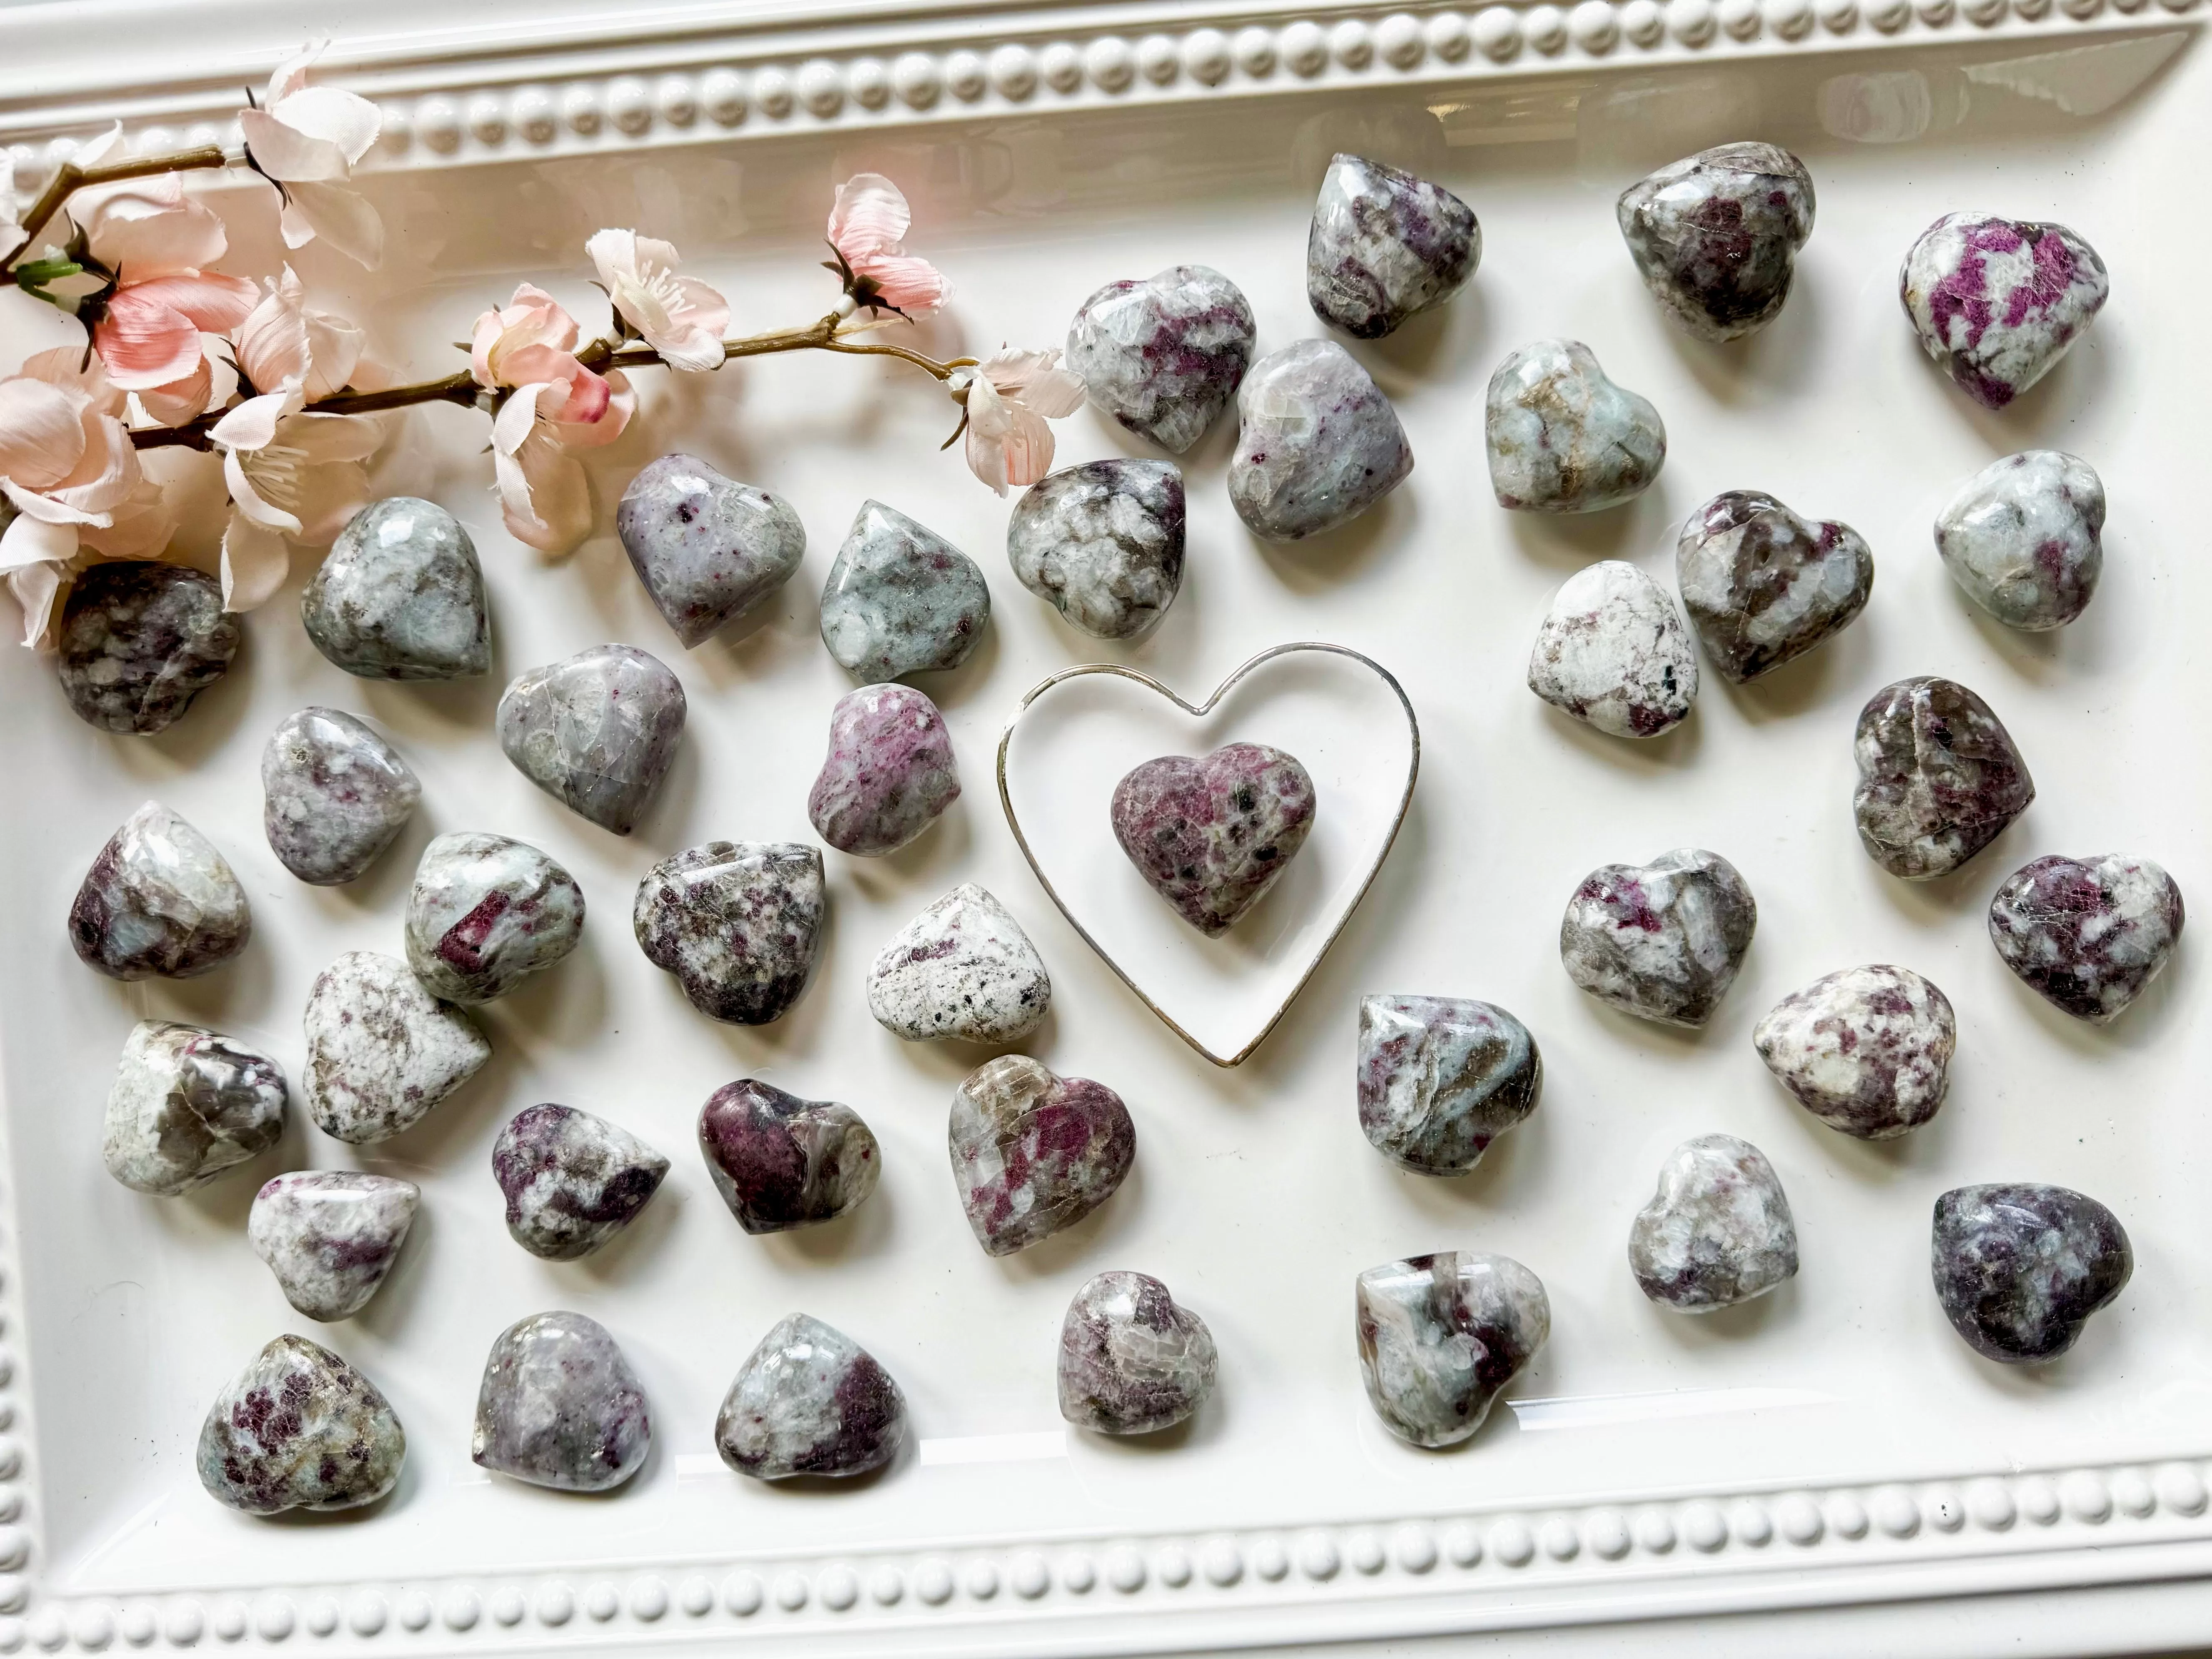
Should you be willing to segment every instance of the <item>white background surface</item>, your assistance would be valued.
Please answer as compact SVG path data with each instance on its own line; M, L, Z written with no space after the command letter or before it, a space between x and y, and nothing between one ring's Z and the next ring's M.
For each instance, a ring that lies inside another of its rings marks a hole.
M394 252L384 276L365 280L310 255L300 262L321 300L363 313L383 350L413 373L446 373L445 344L520 276L593 316L582 238L603 224L632 224L682 246L750 328L799 321L826 303L811 261L834 183L864 166L898 177L915 198L915 245L961 293L923 336L939 351L1054 342L1097 285L1201 260L1230 274L1260 316L1261 350L1322 332L1303 297L1304 228L1328 155L1340 147L1413 167L1459 191L1481 215L1486 245L1473 288L1447 313L1355 348L1399 404L1417 467L1391 500L1347 530L1289 550L1253 540L1220 483L1234 434L1225 423L1188 458L1191 567L1167 619L1132 647L1077 637L1010 577L1001 503L939 455L955 411L922 377L843 360L735 365L711 380L641 375L643 413L592 463L608 528L567 566L547 569L501 532L480 416L441 409L403 422L379 472L384 488L445 501L475 535L494 596L495 673L481 684L405 688L353 680L322 661L296 626L296 587L254 617L237 668L163 738L115 739L79 725L34 657L0 660L1 743L18 800L0 829L9 994L0 1021L50 1583L64 1591L411 1572L1155 1526L1226 1527L1729 1483L1908 1478L2069 1460L2202 1454L2211 1395L2199 946L2186 938L2168 975L2114 1029L2095 1032L2047 1009L2002 969L1984 934L1990 889L2029 857L2124 849L2209 892L2199 643L2208 598L2191 481L2202 465L2202 159L2212 80L2179 39L1974 66L1941 53L1868 82L1844 60L1491 87L1464 99L1255 101L1213 112L1054 119L378 181ZM1369 652L1405 683L1426 747L1415 804L1391 864L1297 1007L1252 1062L1218 1073L1162 1029L1092 958L1036 890L1000 819L989 781L998 727L1047 672L1110 653L1197 696L1254 651L1291 638L1336 640ZM143 1198L102 1171L96 1123L130 1024L158 1014L210 1024L267 1046L296 1075L312 976L342 949L397 947L408 872L430 836L489 828L530 840L582 883L592 919L564 967L494 1006L492 1066L406 1137L357 1152L321 1139L302 1118L277 1156L174 1201ZM831 858L832 917L815 982L791 1017L756 1032L697 1017L629 938L629 898L651 862L710 838L806 838L805 791L846 684L815 636L816 594L853 509L873 495L967 548L985 567L998 609L976 658L921 684L945 708L967 793L915 846L884 861ZM1730 487L1848 520L1878 562L1869 611L1838 641L1754 688L1709 678L1691 720L1668 738L1632 746L1574 726L1521 682L1536 617L1565 575L1599 556L1632 557L1670 584L1673 529L1693 505ZM867 1018L860 979L878 945L963 879L996 892L1030 930L1055 977L1054 1010L1027 1047L1060 1071L1109 1083L1129 1103L1140 1152L1124 1190L1084 1224L1011 1261L975 1249L951 1191L943 1151L945 1101L981 1053L901 1045ZM1426 1455L1393 1441L1362 1398L1349 1312L1352 1275L1424 1249L1501 1249L1543 1276L1555 1334L1516 1391L1524 1399L1630 1397L1617 1407L1506 1413L1460 1453ZM191 1474L189 1449L209 1399L270 1334L295 1329L362 1364L391 1396L411 1436L401 1488L375 1516L338 1526L258 1523L216 1510ZM1796 148L1820 191L1797 293L1765 333L1732 349L1689 342L1643 295L1612 222L1612 200L1650 167L1724 139L1757 134ZM2001 417L1970 407L1922 358L1894 296L1897 261L1942 212L1967 207L2063 220L2105 255L2112 303L2060 370ZM2134 1237L2136 1278L2066 1361L2031 1375L1974 1358L1948 1330L1926 1281L1928 1207L1964 1181L2055 1180L2107 1202ZM1958 878L1908 888L1860 851L1848 811L1851 725L1875 689L1907 673L1940 672L1979 690L2008 722L2040 792L2033 809ZM1480 996L1520 1014L1547 1065L1544 1103L1473 1176L1446 1183L1399 1174L1373 1155L1352 1110L1353 1006L1370 990ZM1786 991L1859 961L1899 961L1934 978L1958 1006L1960 1053L1942 1116L1901 1145L1865 1146L1807 1118L1765 1073L1747 1042L1759 1013ZM1591 866L1694 843L1746 873L1761 927L1744 974L1703 1033L1616 1018L1576 993L1558 968L1560 907ZM477 1376L492 1337L550 1306L591 1312L617 1334L656 1413L656 1450L642 1476L601 1501L495 1481L465 1455ZM692 721L668 790L629 841L568 815L507 767L489 728L507 678L608 640L642 646L684 679ZM1547 333L1589 344L1666 416L1671 458L1657 486L1632 507L1565 522L1516 519L1492 502L1482 476L1480 390L1505 350ZM767 1326L803 1307L881 1358L906 1389L925 1452L851 1492L793 1492L740 1480L710 1450L712 1413L732 1374ZM684 653L638 589L611 533L612 501L636 467L670 447L799 504L811 536L805 568L758 619ZM2056 444L2103 473L2112 500L2105 585L2084 619L2055 638L2009 635L1953 590L1929 544L1934 511L1958 482L1997 454ZM255 906L257 937L237 964L184 984L120 987L74 959L60 924L71 890L105 836L149 795L182 811L231 858ZM1622 1259L1631 1215L1676 1141L1724 1129L1775 1162L1798 1216L1804 1267L1792 1285L1749 1308L1690 1322L1653 1308ZM988 1462L1057 1430L1051 1367L1061 1309L1090 1273L1135 1267L1165 1279L1212 1326L1223 1352L1217 1397L1186 1431ZM424 806L398 848L350 890L304 890L258 834L258 755L268 731L310 701L365 714L391 733L425 784ZM850 1103L886 1149L878 1194L830 1228L751 1241L737 1229L690 1150L698 1104L744 1073ZM425 1212L392 1279L360 1319L316 1328L294 1314L244 1244L256 1180L280 1169L356 1163L423 1182ZM653 1206L612 1247L556 1266L505 1237L488 1148L513 1110L550 1098L602 1113L658 1145L677 1167ZM273 268L272 208L253 188L229 198L240 225L230 269ZM1137 451L1088 411L1061 425L1061 462Z

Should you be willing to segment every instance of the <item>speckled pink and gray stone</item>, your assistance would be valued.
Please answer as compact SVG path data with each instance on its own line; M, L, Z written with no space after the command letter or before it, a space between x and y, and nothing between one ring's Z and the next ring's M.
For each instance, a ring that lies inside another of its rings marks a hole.
M725 1085L708 1098L697 1121L698 1142L714 1185L746 1233L758 1236L830 1221L860 1204L874 1191L881 1172L881 1151L876 1138L858 1113L842 1103L805 1100L758 1079L746 1079Z
M324 657L356 677L409 681L453 679L485 674L491 666L489 624L481 567L468 533L451 514L433 502L404 495L373 501L346 525L302 593L303 628Z
M72 902L67 922L70 941L79 958L107 976L128 981L155 976L185 978L209 972L241 952L252 935L252 919L246 893L228 864L208 839L179 815L156 801L147 801L114 833L94 860Z
M1500 506L1510 509L1563 514L1599 511L1632 500L1655 482L1664 463L1667 445L1663 422L1650 401L1610 381L1588 346L1574 340L1538 340L1507 356L1490 380L1484 405L1486 451L1493 493Z
M65 598L55 636L57 672L71 709L92 726L117 733L149 736L165 730L185 712L198 695L228 672L243 637L236 616L223 611L221 584L195 568L166 562L102 560L77 574Z
M2133 1265L2130 1243L2119 1220L2102 1203L2065 1188L2034 1182L1967 1186L1946 1192L1935 1202L1930 1265L1938 1300L1954 1329L1978 1354L2002 1364L2041 1364L2059 1358L2075 1345L2089 1317L2114 1300L2130 1279Z
M887 1370L849 1337L806 1314L792 1313L776 1324L747 1358L726 1396L715 1421L715 1446L724 1462L739 1474L768 1481L800 1476L839 1478L864 1474L893 1462L907 1437L907 1413L903 1397Z
M1456 1176L1472 1170L1494 1139L1527 1118L1539 1103L1542 1073L1540 1054L1526 1025L1504 1009L1473 1000L1409 995L1368 995L1360 1003L1357 1068L1357 1101L1361 1127L1373 1146L1401 1168L1431 1176Z
M2075 1018L2102 1025L2118 1017L2167 965L2182 931L2186 915L2180 890L2166 870L2149 860L2110 854L2079 859L2052 855L2033 860L2008 877L1992 897L1988 914L1989 933L2001 958L2016 975L2056 1006Z
M830 570L821 598L820 632L832 658L857 678L873 685L917 672L952 669L967 661L980 643L990 614L990 593L981 569L968 555L918 521L878 501L862 503Z
M617 531L640 581L683 645L693 648L775 593L799 568L806 545L804 525L790 502L729 478L691 455L672 453L646 465L627 488L616 514Z
M1630 1265L1641 1291L1652 1301L1686 1313L1708 1313L1765 1295L1797 1273L1799 1259L1796 1230L1785 1194L1770 1163L1755 1146L1727 1134L1708 1134L1678 1146L1662 1166L1654 1198L1636 1215L1627 1246Z
M1015 1042L1041 1024L1050 1005L1052 988L1043 961L1016 920L994 896L975 884L962 884L915 917L885 945L870 968L866 985L870 1011L884 1027L907 1041L947 1039L998 1043Z
M1814 222L1815 198L1812 179L1799 158L1771 143L1748 142L1723 144L1668 164L1627 189L1616 204L1619 226L1646 285L1668 316L1693 335L1717 342L1733 340L1765 325L1780 313L1790 290L1796 255L1809 238Z
M1095 1276L1079 1290L1066 1310L1060 1334L1057 1376L1060 1408L1064 1419L1078 1427L1111 1435L1140 1435L1168 1428L1188 1419L1212 1392L1217 1371L1217 1347L1202 1318L1176 1303L1164 1283L1141 1273L1112 1270Z
M1938 987L1915 972L1890 965L1867 965L1834 972L1779 1001L1759 1023L1753 1032L1753 1044L1769 1069L1807 1109L1831 1127L1864 1140L1887 1139L1906 1133L1932 1118L1943 1103L1956 1039L1955 1017L1951 1004Z
M288 717L272 734L262 754L261 779L264 793L264 830L271 849L292 875L313 885L338 885L357 879L399 834L420 801L420 781L395 749L378 732L350 714L311 706Z
M1923 234L1905 256L1899 274L1900 301L1925 350L1960 389L1987 408L2000 410L2044 377L2102 308L2109 295L2109 277L2102 260L2087 241L2064 227L1960 211L1945 216Z
M1305 277L1309 303L1316 316L1358 339L1382 338L1415 315L1446 302L1471 280L1481 255L1481 234L1474 211L1453 192L1411 173L1358 155L1334 155L1318 192L1309 234Z
M490 1154L493 1176L505 1196L507 1231L521 1248L547 1261L574 1261L594 1252L629 1224L656 1194L670 1167L669 1160L629 1132L596 1115L556 1103L541 1103L518 1112L501 1129Z
M1061 1078L1028 1056L1009 1054L990 1060L965 1079L955 1092L948 1125L948 1141L955 1183L971 1227L987 1255L1012 1255L1078 1222L1109 1199L1125 1178L1135 1154L1135 1126L1119 1096L1099 1083L1079 1078Z
M1402 483L1413 469L1413 453L1395 409L1363 367L1334 341L1304 340L1273 352L1251 367L1238 392L1240 434L1227 478L1231 501L1246 526L1266 540L1288 542L1329 531L1364 513Z
M1757 910L1753 894L1735 866L1718 854L1687 848L1670 852L1642 866L1607 865L1586 877L1569 902L1561 926L1559 947L1568 975L1581 989L1626 1013L1668 1024L1695 1029L1706 1024L1735 978L1756 929Z
M433 995L465 1006L489 1002L513 990L528 976L559 963L575 948L585 921L585 903L580 888L567 871L535 847L500 836L479 832L456 832L439 836L427 846L418 866L405 917L405 941L409 964Z
M936 706L925 694L902 684L863 685L840 699L832 712L828 752L807 799L810 818L826 842L837 850L858 856L881 856L896 851L920 836L959 796L960 786L949 732Z
M674 976L694 1007L710 1017L732 1024L757 1025L771 1023L788 1011L805 988L815 963L825 908L824 867L818 848L799 843L713 842L680 852L654 866L640 884L633 909L634 933L647 958Z
M1741 684L1759 678L1817 647L1852 622L1869 603L1875 572L1871 550L1859 532L1837 520L1808 521L1774 497L1760 492L1731 491L1717 495L1690 515L1677 541L1676 575L1684 608L1712 664L1728 680Z
M1591 564L1571 577L1554 593L1531 651L1527 679L1530 690L1545 702L1612 736L1636 738L1658 736L1687 718L1699 688L1696 653L1673 600L1657 583L1630 562L1609 560Z
M203 1027L150 1019L137 1024L125 1042L106 1107L102 1139L103 1164L116 1180L136 1191L169 1196L193 1189L274 1146L282 1134L287 1093L284 1074L273 1059L250 1046Z
M1313 823L1317 802L1311 778L1295 757L1269 745L1236 742L1200 758L1164 757L1142 763L1121 778L1109 805L1117 842L1144 878L1186 921L1212 938L1222 935L1266 895L1303 846Z
M580 1313L555 1311L532 1316L509 1327L494 1343L483 1372L474 1421L471 1456L477 1465L538 1486L568 1492L600 1492L619 1486L639 1472L650 1451L652 1431L647 1402L635 1376L611 1333Z
M406 1453L405 1432L387 1401L368 1379L342 1358L306 1338L289 1334L277 1337L219 1395L200 1431L195 1462L202 1484L220 1504L250 1514L268 1515L294 1509L336 1511L373 1503L392 1489L399 1477Z
M1522 1371L1549 1336L1550 1310L1545 1289L1534 1273L1509 1256L1448 1251L1386 1263L1359 1273L1356 1288L1356 1331L1366 1394L1379 1419L1394 1434L1416 1446L1436 1449L1464 1441L1479 1430L1497 1395Z
M684 726L688 703L681 683L662 662L631 646L611 644L591 648L562 662L528 671L510 683L498 706L496 722L501 747L518 770L571 811L618 836L629 835L657 794L674 760Z
M1064 362L1085 384L1091 403L1129 430L1177 454L1187 452L1211 426L1237 389L1251 359L1255 331L1252 310L1242 292L1222 273L1203 265L1178 265L1141 282L1126 279L1108 283L1088 297L1070 325Z
M489 1058L490 1046L463 1009L433 996L403 962L382 955L356 951L343 955L316 978L302 1021L308 1055L302 1086L309 1114L319 1128L339 1140L358 1145L386 1140L411 1127L473 1076Z
M293 1309L310 1318L327 1322L349 1318L366 1305L386 1279L409 1232L421 1199L420 1188L411 1182L359 1170L300 1171L273 1177L258 1192L248 1216L247 1237L256 1255L268 1266Z
M2103 566L2101 533L2107 511L2100 477L2084 460L2057 450L2032 450L2007 456L1978 471L1949 500L1935 522L1935 542L1948 571L1962 591L2001 623L2025 631L2045 631L2063 626L2080 615L2094 594Z
M1970 690L1947 678L1923 676L1896 682L1876 693L1862 709L1854 740L1858 775L1852 805L1859 836L1869 856L1890 873L1905 880L1929 879L1956 870L1996 839L2034 799L2034 783L2009 734L1986 703Z
M1186 500L1183 475L1173 462L1112 457L1052 473L1030 488L1018 501L1007 525L1008 555L1014 574L1027 589L1050 602L1071 626L1091 637L1126 640L1146 632L1163 617L1178 593L1184 569Z

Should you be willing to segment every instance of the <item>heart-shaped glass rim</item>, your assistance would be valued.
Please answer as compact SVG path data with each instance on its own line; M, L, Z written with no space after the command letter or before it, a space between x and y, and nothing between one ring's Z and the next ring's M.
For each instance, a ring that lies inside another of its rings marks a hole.
M1003 730L997 753L996 776L1001 806L1012 834L1033 874L1071 927L1147 1008L1198 1054L1224 1070L1242 1064L1264 1042L1297 999L1364 900L1395 842L1408 811L1420 767L1420 732L1413 708L1397 678L1380 664L1355 649L1324 641L1297 641L1274 646L1252 657L1231 672L1202 703L1194 704L1152 676L1124 665L1103 663L1074 665L1052 674L1025 694ZM1349 659L1370 670L1395 696L1406 716L1411 747L1405 783L1390 825L1357 889L1285 995L1255 1035L1235 1054L1225 1057L1209 1048L1156 1002L1085 927L1045 873L1018 820L1007 785L1007 757L1014 732L1026 711L1045 693L1067 679L1103 674L1133 681L1161 696L1194 719L1204 719L1243 678L1274 659L1298 653L1328 653Z

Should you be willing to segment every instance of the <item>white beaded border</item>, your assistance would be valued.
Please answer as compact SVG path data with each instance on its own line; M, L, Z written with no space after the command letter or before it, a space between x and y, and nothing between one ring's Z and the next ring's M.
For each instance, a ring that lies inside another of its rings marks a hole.
M0 1621L0 1654L130 1648L438 1647L579 1636L612 1644L687 1631L710 1638L928 1619L982 1620L1104 1603L1110 1610L1179 1612L1199 1607L1316 1607L1449 1593L1510 1598L1520 1586L1693 1578L2037 1552L2052 1588L2069 1582L2058 1554L2096 1561L2098 1578L2160 1577L2163 1557L2145 1556L2140 1571L2113 1571L2128 1546L2212 1540L2210 1459L1925 1481L1488 1511L1448 1517L1267 1530L882 1552L703 1569L699 1564L592 1572L121 1597L30 1598L21 1574L28 1543L10 1526L13 1569Z
M1364 13L1271 23L1231 20L1144 33L1021 40L700 64L663 70L378 96L386 121L376 167L428 167L643 146L1072 107L1466 79L1469 76L1805 48L1897 46L2138 28L2197 11L2201 0L1584 0L1565 5L1546 3ZM131 153L151 153L186 144L235 142L234 127L178 115L128 132ZM73 156L80 137L20 132L9 140L21 191L37 189L52 167Z

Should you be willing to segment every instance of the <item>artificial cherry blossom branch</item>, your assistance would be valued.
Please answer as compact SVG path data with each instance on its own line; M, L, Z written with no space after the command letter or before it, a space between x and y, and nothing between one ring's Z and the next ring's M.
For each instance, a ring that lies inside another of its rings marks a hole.
M847 355L887 356L913 364L942 382L979 362L969 356L940 361L900 346L879 343L860 343L839 338L835 331L845 319L834 312L805 328L779 331L721 342L724 362L815 348ZM367 392L347 392L302 404L302 412L326 415L366 415L437 403L482 408L495 415L513 392L510 387L488 392L467 369L441 379ZM129 432L133 445L141 449L174 447L209 449L208 434L227 411L214 411L177 428L141 427ZM602 339L576 354L578 362L595 371L665 366L665 359L652 346L635 343L620 346Z

